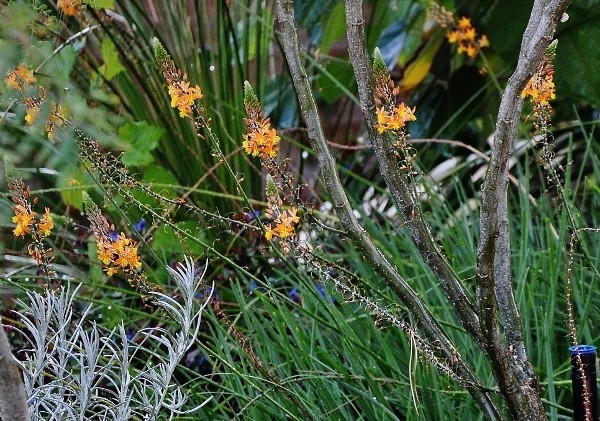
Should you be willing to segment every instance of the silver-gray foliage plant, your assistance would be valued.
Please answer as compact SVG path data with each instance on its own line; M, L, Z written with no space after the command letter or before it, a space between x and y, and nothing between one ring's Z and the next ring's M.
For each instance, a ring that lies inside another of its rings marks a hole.
M187 396L182 387L174 382L173 376L177 366L198 337L202 312L211 298L209 296L202 305L197 302L195 295L204 275L198 276L192 259L186 257L185 264L180 263L176 270L168 268L179 289L180 301L158 292L153 293L156 305L164 309L181 328L174 334L163 328L147 328L140 331L144 337L141 343L130 342L123 323L108 333L89 319L91 304L80 317L74 318L73 305L81 283L71 292L69 285L44 295L35 292L27 292L28 302L19 301L22 310L19 316L26 329L30 347L24 361L19 362L24 374L24 381L32 420L128 420L133 419L156 420L161 412L161 419L171 419L174 415L194 412L209 401L210 397L196 408L186 408ZM142 368L132 366L132 361L139 352L150 356Z

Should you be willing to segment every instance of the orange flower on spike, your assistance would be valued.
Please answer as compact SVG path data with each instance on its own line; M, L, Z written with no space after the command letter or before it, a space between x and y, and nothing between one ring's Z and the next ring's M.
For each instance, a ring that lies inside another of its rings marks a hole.
M38 220L38 215L32 210L32 205L37 203L37 199L31 200L31 197L29 188L18 175L7 174L9 191L11 191L12 199L14 203L13 207L14 215L11 220L17 225L13 231L14 236L24 238L29 234L31 242L27 247L28 253L42 269L45 279L49 281L55 278L55 272L51 269L50 264L52 260L52 249L46 247L44 239L50 235L53 228L54 224L49 208L45 208L45 212Z
M250 121L250 119L245 119L249 132L243 136L244 140L242 145L246 153L255 156L260 156L261 159L274 158L278 152L278 146L280 139L275 130L270 125L269 119L265 119L261 121L257 122Z
M290 221L286 218L283 218L279 220L275 220L276 226L274 230L276 234L279 238L285 238L291 236L294 232L294 228Z
M553 81L554 68L552 62L549 63L543 63L526 85L522 93L522 98L530 97L532 102L543 106L548 105L549 101L556 99L555 90L555 85Z
M556 98L555 85L553 80L554 72L554 62L557 40L554 40L547 48L543 58L536 71L523 90L521 96L524 98L530 98L533 108L534 122L534 126L542 135L546 136L550 122L550 115L553 109L549 102Z
M275 158L278 152L280 139L275 129L271 127L269 118L265 118L258 100L250 84L245 81L244 88L244 101L246 112L248 116L244 121L249 132L243 135L243 139L242 146L247 154L254 156L259 156L263 162L271 158Z
M82 11L84 4L84 0L59 0L57 4L58 7L61 12L68 16L74 16L78 15Z
M50 214L50 210L47 206L45 209L45 213L44 214L40 220L38 228L39 232L42 237L47 237L50 235L51 231L54 227L54 223L51 215Z
M176 67L174 62L157 38L154 38L152 42L153 43L155 59L161 70L167 82L168 92L171 98L171 107L179 109L180 117L193 117L193 109L196 100L204 98L202 92L198 85L191 86L187 79L187 75Z
M5 79L5 83L10 87L17 90L22 91L31 86L36 82L36 78L33 75L33 71L29 69L22 63L17 66L17 68L9 71Z
M189 82L182 80L173 80L169 82L168 88L168 92L171 97L171 107L179 109L180 117L192 117L192 107L197 99L203 98L203 95L199 86L190 86Z
M388 131L398 131L404 128L407 122L416 120L416 116L414 114L415 108L411 109L403 103L402 103L390 110L383 107L378 108L376 112L377 116L377 122L376 127L379 133L382 133Z
M476 29L473 27L469 18L462 16L452 30L450 30L446 35L449 43L453 44L457 44L457 52L461 54L465 53L468 57L475 58L481 49L489 46L489 39L484 35L478 38ZM447 27L447 21L441 22L440 20L441 27Z
M15 236L24 238L30 231L31 226L35 219L36 213L29 209L28 210L28 206L24 206L23 204L16 204L14 207L15 216L12 217L12 222L17 225L13 232Z

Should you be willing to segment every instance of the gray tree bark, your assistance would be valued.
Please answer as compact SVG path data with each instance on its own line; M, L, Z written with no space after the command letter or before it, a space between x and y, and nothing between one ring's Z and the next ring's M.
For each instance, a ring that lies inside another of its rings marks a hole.
M29 421L30 417L28 411L26 395L18 364L14 360L8 340L0 318L0 419L7 421Z

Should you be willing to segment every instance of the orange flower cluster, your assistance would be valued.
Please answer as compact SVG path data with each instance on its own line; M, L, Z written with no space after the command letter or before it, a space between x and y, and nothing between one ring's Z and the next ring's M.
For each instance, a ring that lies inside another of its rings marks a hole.
M547 48L543 57L536 71L526 85L521 95L524 98L529 97L533 106L534 126L535 130L542 135L542 153L541 157L547 162L552 161L552 153L548 148L549 128L551 120L552 107L549 102L556 98L555 85L553 80L554 72L554 61L556 53L557 40L554 40Z
M84 195L84 202L87 215L93 232L96 237L98 256L103 265L104 272L105 270L110 277L122 270L127 276L134 276L136 271L141 265L140 259L138 254L136 242L128 238L122 232L115 238L111 234L114 230L114 226L111 226L95 204L88 195Z
M273 158L277 156L280 138L277 134L275 129L271 127L269 118L253 122L251 119L244 119L248 129L248 133L243 135L244 140L242 145L246 153L255 156L260 156L261 159Z
M43 240L50 235L54 226L54 222L50 213L50 209L46 207L43 215L38 220L38 214L33 211L29 187L19 178L11 175L9 178L8 187L12 194L14 217L13 215L12 220L16 225L13 234L17 237L25 238L30 233L32 241L28 248L28 252L35 260L37 264L41 264L48 279L53 277L53 273L48 266L51 260L51 249L46 249ZM33 203L37 203L37 199L33 199Z
M51 104L51 110L48 116L44 129L49 139L53 139L57 128L63 126L67 117L66 109L52 101ZM38 97L29 97L24 99L24 103L26 107L26 112L25 121L27 125L32 125L37 119L40 112L40 108L44 103L46 99L46 90L42 87L40 87Z
M489 41L486 35L478 37L476 29L472 25L469 18L465 17L461 17L459 20L457 25L447 33L448 42L459 45L457 50L459 54L466 53L468 57L475 58L481 49L490 46Z
M534 105L548 106L550 101L556 99L555 89L555 85L553 80L554 68L552 61L544 59L536 72L528 82L521 95L523 98L530 97L532 102Z
M28 69L25 65L21 63L14 69L9 71L5 79L5 83L10 87L17 90L22 91L32 86L36 81L32 70ZM46 91L43 87L39 87L39 93L37 97L28 97L23 100L26 107L26 112L25 121L27 125L32 125L36 120L40 112L40 108L46 99ZM53 138L56 128L63 125L66 118L66 109L52 101L51 107L52 107L45 126L45 130L49 139Z
M9 71L6 76L5 81L6 85L16 90L23 91L27 88L33 85L37 81L33 74L33 71L29 69L22 63L17 66L17 68Z
M300 218L297 213L297 208L293 206L286 210L282 210L283 202L279 195L279 188L276 181L271 174L268 174L266 180L267 209L265 213L267 218L273 222L265 225L265 237L269 242L274 238L284 239L294 236L296 229L296 224L300 223ZM285 251L288 247L284 247Z
M15 214L12 218L12 222L17 225L13 232L16 237L20 236L24 238L26 234L30 233L30 227L36 217L36 213L24 206L20 204L16 204L13 208Z
M179 109L180 117L192 117L192 107L197 99L201 99L203 96L200 88L198 85L192 86L186 80L185 73L183 76L183 80L176 80L167 78L168 73L163 70L163 73L168 82L168 92L171 97L171 107Z
M398 131L403 129L408 121L416 121L416 117L414 114L415 108L412 109L403 103L402 103L395 107L390 107L387 109L383 106L377 109L376 113L377 115L377 122L376 127L379 133L390 131Z
M297 210L294 206L289 209L282 212L276 211L272 208L269 208L266 213L269 218L273 219L272 223L266 226L265 238L269 241L271 241L273 237L284 239L295 234L295 224L299 223L300 219L297 215Z
M116 236L114 234L114 226L110 225L97 206L88 195L84 191L83 198L85 210L97 243L97 250L98 256L108 276L112 276L118 273L123 273L131 287L135 288L142 293L141 297L144 302L149 303L154 299L147 293L161 290L159 286L148 281L147 276L142 272L138 270L142 265L138 251L137 243L134 240L127 238L123 232Z
M380 51L377 47L374 52L373 63L373 70L376 83L376 92L375 100L377 107L376 111L377 119L375 126L379 133L390 132L394 132L399 135L404 135L405 126L407 122L416 120L415 112L416 108L411 108L402 103L396 106L396 99L399 94L399 88L395 85L391 79L386 65Z
M269 119L265 117L257 97L249 83L245 81L244 88L244 101L246 112L248 116L244 121L249 132L243 135L244 140L242 145L246 153L253 156L259 156L264 163L270 158L275 158L278 154L280 138L275 129L271 127Z
M191 86L187 79L187 75L176 68L175 64L165 49L156 37L152 40L155 58L167 82L168 88L168 92L171 98L171 107L179 109L180 117L193 117L192 111L196 100L203 98L203 95L198 85Z
M59 0L57 4L58 7L61 12L68 16L75 16L81 13L85 3L83 0Z
M45 207L45 212L38 222L36 219L37 213L33 211L29 199L29 188L25 189L19 189L20 194L13 194L13 200L15 204L13 208L15 214L12 218L12 222L16 224L13 234L17 237L25 238L26 234L30 233L32 228L37 235L43 238L49 236L54 227L54 223L49 208ZM10 189L14 189L13 185Z
M103 264L108 276L111 276L121 270L128 272L138 269L141 265L140 259L137 250L136 244L133 240L126 238L125 234L121 232L113 242L108 238L99 238L97 241L98 256Z
M40 221L38 226L38 230L41 236L46 237L50 235L51 231L54 227L54 223L48 207L45 207L45 212Z

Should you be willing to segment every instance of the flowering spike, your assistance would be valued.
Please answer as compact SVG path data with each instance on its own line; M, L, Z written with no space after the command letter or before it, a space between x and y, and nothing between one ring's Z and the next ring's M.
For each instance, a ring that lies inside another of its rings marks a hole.
M163 46L158 39L159 38L154 37L152 40L152 46L154 50L154 55L157 62L161 67L166 63L171 60L171 58L166 50Z
M89 196L84 191L83 200L87 216L92 230L96 238L98 259L103 263L103 268L109 276L122 272L125 274L131 286L135 286L139 288L152 288L145 276L137 271L142 265L138 251L137 244L134 240L127 238L123 232L115 235L111 235L114 228L101 213L98 207Z
M87 192L83 191L82 193L82 197L85 211L87 214L92 214L96 212L99 212L99 209L95 203L91 198Z
M155 36L152 41L156 61L160 68L167 82L169 95L171 98L171 107L179 109L180 117L188 117L192 119L193 109L200 111L202 110L195 107L195 101L204 98L201 89L198 85L191 85L187 80L186 74L177 69L173 61L165 49Z
M382 76L388 73L388 69L386 65L380 50L377 46L374 51L373 58L373 71L375 76L377 77L381 75Z
M267 174L266 181L265 190L267 198L272 197L276 197L278 189L275 180L271 174Z
M6 76L5 81L6 85L16 90L23 91L27 88L33 85L36 81L32 70L22 63L20 63L17 68L9 71Z
M556 54L556 50L558 42L557 38L556 40L555 38L548 46L545 52L545 58L547 59L554 60Z
M454 23L454 19L452 19L453 27L446 35L449 43L457 45L457 52L460 54L464 53L471 58L475 58L483 48L489 47L489 41L486 35L478 36L476 29L473 26L470 19L463 16L458 21L458 23ZM442 27L447 27L449 23L444 15L445 14L434 14L438 19Z
M248 81L244 81L244 102L246 109L257 107L255 108L260 108L260 104L258 98L255 93L254 90L251 85Z
M246 81L244 84L244 102L245 108L248 118L243 119L249 132L243 135L243 139L242 146L247 154L254 156L259 156L265 165L269 159L276 157L279 149L278 145L280 140L275 129L271 127L270 120L264 117L259 101L251 85Z

